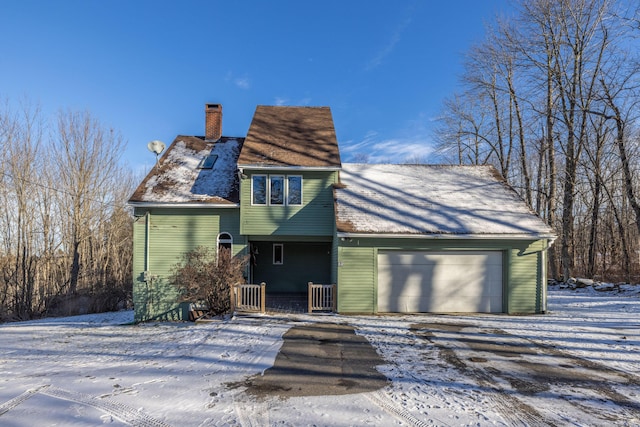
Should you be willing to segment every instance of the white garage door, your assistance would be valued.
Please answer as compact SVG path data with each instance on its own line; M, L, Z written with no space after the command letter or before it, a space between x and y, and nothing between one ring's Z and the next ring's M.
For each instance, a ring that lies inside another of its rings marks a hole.
M378 312L460 312L489 313L502 312L502 253L498 251L444 251L440 252L418 251L380 251L378 257Z

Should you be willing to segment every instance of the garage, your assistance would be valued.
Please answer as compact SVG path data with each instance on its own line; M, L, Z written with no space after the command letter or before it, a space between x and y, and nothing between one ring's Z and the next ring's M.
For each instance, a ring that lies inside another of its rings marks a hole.
M502 251L379 251L377 260L378 312L442 312L496 313L503 312L503 268L502 263L503 255Z

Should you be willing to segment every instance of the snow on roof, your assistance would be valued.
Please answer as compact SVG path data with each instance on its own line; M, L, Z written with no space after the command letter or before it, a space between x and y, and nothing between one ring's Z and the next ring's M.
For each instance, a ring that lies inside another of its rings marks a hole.
M341 185L336 187L336 220L338 232L351 233L416 234L439 234L474 235L479 234L553 236L553 230L527 207L525 203L511 187L507 185L492 166L464 166L344 164L340 176Z
M140 185L131 198L130 202L173 203L219 203L223 204L238 203L237 159L243 142L243 138L234 138L224 137L215 142L208 142L199 137L178 136L162 158L160 168L155 167ZM216 155L217 159L211 169L198 168L202 161L210 155Z

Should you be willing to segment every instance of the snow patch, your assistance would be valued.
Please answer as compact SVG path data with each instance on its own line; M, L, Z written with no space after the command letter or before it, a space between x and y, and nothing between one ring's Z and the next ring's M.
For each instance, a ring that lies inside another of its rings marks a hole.
M336 188L337 222L353 226L352 232L377 233L436 234L551 234L551 230L542 220L529 210L522 199L495 176L493 168L488 167L411 165L342 164L341 181L345 188Z
M180 203L205 201L213 197L227 199L235 188L237 161L241 144L238 139L228 139L223 142L217 142L211 147L198 151L189 148L185 142L181 140L174 144L164 160L159 173L149 178L145 184L146 191L141 199L146 202ZM209 155L216 155L217 159L212 169L198 169L199 164Z
M0 325L0 425L97 425L105 422L117 425L322 425L326 426L369 425L471 426L537 424L572 425L637 425L640 420L636 397L640 395L640 310L639 285L621 285L610 291L598 291L592 286L573 290L554 283L549 289L549 314L532 316L482 315L448 315L332 316L294 315L237 316L225 321L205 323L151 323L132 325L133 311L45 319ZM386 362L377 368L390 379L388 386L373 393L256 400L239 388L229 388L227 384L241 382L272 367L287 329L300 323L331 322L350 324L371 343ZM556 379L541 378L548 391L520 391L528 374L548 371ZM495 352L481 351L473 346L495 348ZM521 354L508 354L510 348L521 348ZM558 369L565 369L572 375L558 376ZM518 363L523 363L527 370L517 371ZM504 372L519 372L511 378ZM597 375L592 381L584 374ZM483 374L492 371L503 376Z

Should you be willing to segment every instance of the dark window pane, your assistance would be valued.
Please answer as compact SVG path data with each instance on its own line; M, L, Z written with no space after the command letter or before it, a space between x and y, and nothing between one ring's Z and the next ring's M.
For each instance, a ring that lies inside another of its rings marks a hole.
M266 176L262 175L253 175L252 178L252 204L261 205L266 204Z
M298 205L302 204L302 176L288 176L288 194L287 203L290 205Z
M270 204L275 205L284 205L284 176L270 176Z
M273 264L283 264L283 244L274 244L273 247Z
M214 154L208 156L201 161L198 167L198 168L203 169L212 169L218 157L219 156Z

